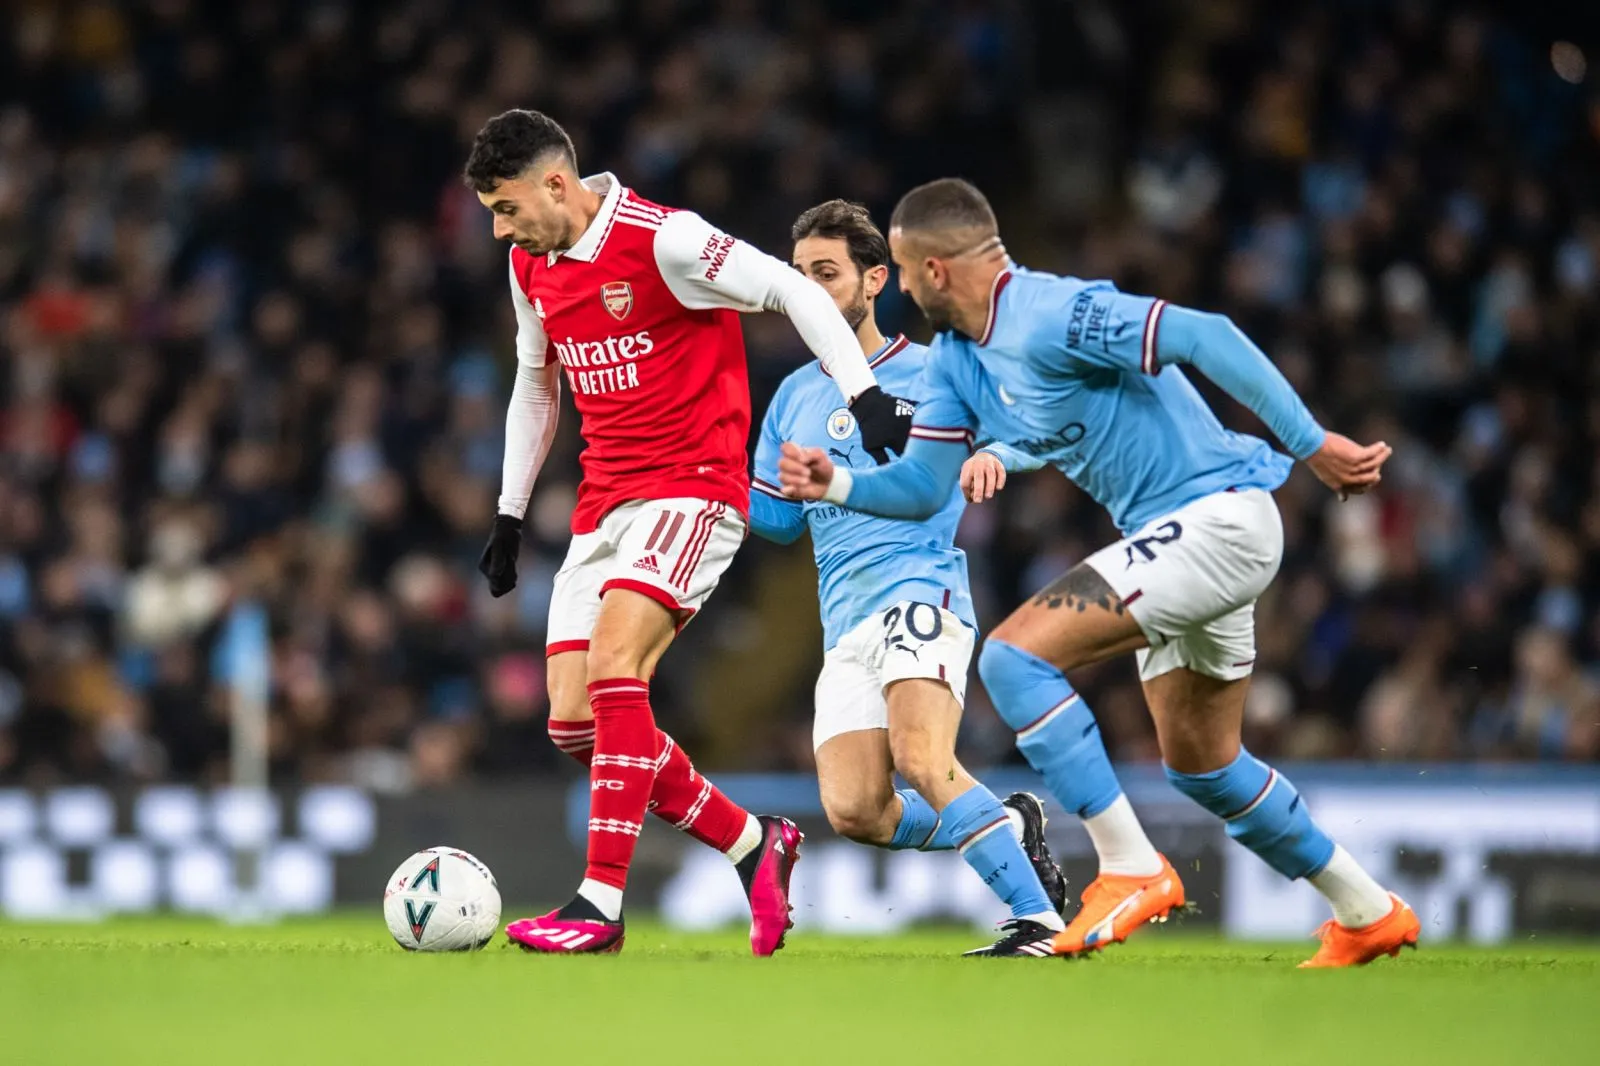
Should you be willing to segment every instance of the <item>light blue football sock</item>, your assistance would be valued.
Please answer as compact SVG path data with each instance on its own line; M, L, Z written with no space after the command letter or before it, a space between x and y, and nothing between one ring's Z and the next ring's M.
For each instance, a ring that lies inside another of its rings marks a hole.
M1241 748L1239 756L1228 767L1202 774L1185 774L1166 768L1167 777L1179 791L1224 820L1227 834L1257 854L1276 871L1291 880L1313 876L1326 867L1334 853L1335 843L1311 818L1298 792L1289 780Z
M941 818L918 792L910 789L896 790L902 802L902 813L893 838L886 847L891 850L947 851L957 848L957 842L951 835L949 820ZM1012 824L1013 835L1020 837L1022 833L1021 822L1014 812L1001 804Z
M1101 813L1123 794L1111 765L1096 722L1089 709L1058 668L1015 646L991 637L986 641L979 658L979 672L1001 718L1017 733L1017 746L1061 805L1083 819Z
M947 850L955 846L948 842L948 834L943 834L943 846L936 846L935 841L940 834L943 823L938 813L916 790L900 789L895 791L902 804L902 813L891 841L887 846L889 850Z
M980 878L1010 908L1013 918L1055 913L1039 879L1011 828L1010 818L998 799L984 785L978 784L952 800L941 813L941 821L950 827L950 835L962 857Z

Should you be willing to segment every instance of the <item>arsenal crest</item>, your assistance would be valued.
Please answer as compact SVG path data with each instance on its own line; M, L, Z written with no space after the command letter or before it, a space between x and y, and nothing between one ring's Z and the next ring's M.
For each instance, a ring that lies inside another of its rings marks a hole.
M622 320L630 313L633 305L633 296L630 283L625 282L610 282L602 285L601 294L604 307L615 319Z

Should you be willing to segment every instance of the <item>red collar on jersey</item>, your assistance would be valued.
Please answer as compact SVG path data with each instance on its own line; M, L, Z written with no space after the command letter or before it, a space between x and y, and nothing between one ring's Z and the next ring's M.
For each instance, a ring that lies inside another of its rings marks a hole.
M906 348L909 342L904 334L900 334L887 343L883 349L869 360L869 369L875 369ZM825 375L832 377L831 373L819 363L819 367Z
M1012 278L1012 271L1008 268L1003 268L995 277L990 294L987 321L983 334L977 341L978 346L982 347L987 345L992 337L996 322L1000 294Z

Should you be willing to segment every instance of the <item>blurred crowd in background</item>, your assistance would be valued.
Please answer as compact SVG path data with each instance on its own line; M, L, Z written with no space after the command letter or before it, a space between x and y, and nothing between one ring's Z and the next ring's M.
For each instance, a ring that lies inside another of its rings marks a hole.
M846 2L842 0L553 0L533 2L87 0L9 5L0 27L0 781L219 779L227 774L228 726L217 641L234 602L262 601L272 617L272 751L275 780L349 780L396 790L484 774L547 772L559 759L544 736L543 629L551 576L564 550L580 442L570 410L532 505L519 590L492 601L473 569L497 496L513 330L502 246L458 171L477 126L507 106L540 107L568 125L586 171L611 170L652 200L686 207L783 257L793 216L834 195L865 201L880 219L911 183L961 173L989 191L1017 260L1228 313L1282 366L1327 425L1396 447L1380 493L1339 506L1302 470L1279 495L1289 539L1283 573L1258 610L1260 656L1248 713L1249 742L1260 754L1304 759L1600 759L1600 107L1583 51L1528 3L1513 19L1441 2ZM809 551L750 544L707 612L668 657L654 689L660 718L709 768L803 768L820 634L808 610L763 591L779 570L807 579ZM969 510L962 531L985 624L1116 533L1100 511L1052 471L1016 479L998 501ZM1119 760L1156 755L1134 672L1122 662L1076 676ZM784 320L746 319L757 411L805 352ZM1006 734L975 684L962 743L970 763L1014 759ZM880 309L884 327L926 337L916 310L892 295ZM1231 425L1266 432L1211 389ZM804 671L767 671L800 644Z

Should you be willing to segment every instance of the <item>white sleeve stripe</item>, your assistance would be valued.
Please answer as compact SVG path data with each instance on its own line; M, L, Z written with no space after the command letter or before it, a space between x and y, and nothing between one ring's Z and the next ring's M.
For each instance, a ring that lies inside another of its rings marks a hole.
M973 439L973 434L967 429L914 426L910 431L910 436L933 440L953 442L965 442L970 443Z
M659 220L664 220L667 213L664 209L633 199L626 199L619 205L619 209L649 216L653 216Z
M757 478L752 479L752 480L752 487L765 494L782 500L789 501L789 498L783 495L782 491L776 486Z
M619 212L615 222L652 231L658 231L660 227L660 223L632 217Z
M665 221L666 217L664 213L648 210L633 204L625 203L618 208L618 214L637 218L658 223Z
M1147 313L1142 336L1141 367L1142 372L1148 375L1155 375L1159 370L1156 352L1156 340L1160 316L1166 304L1166 300L1156 299L1151 305Z

